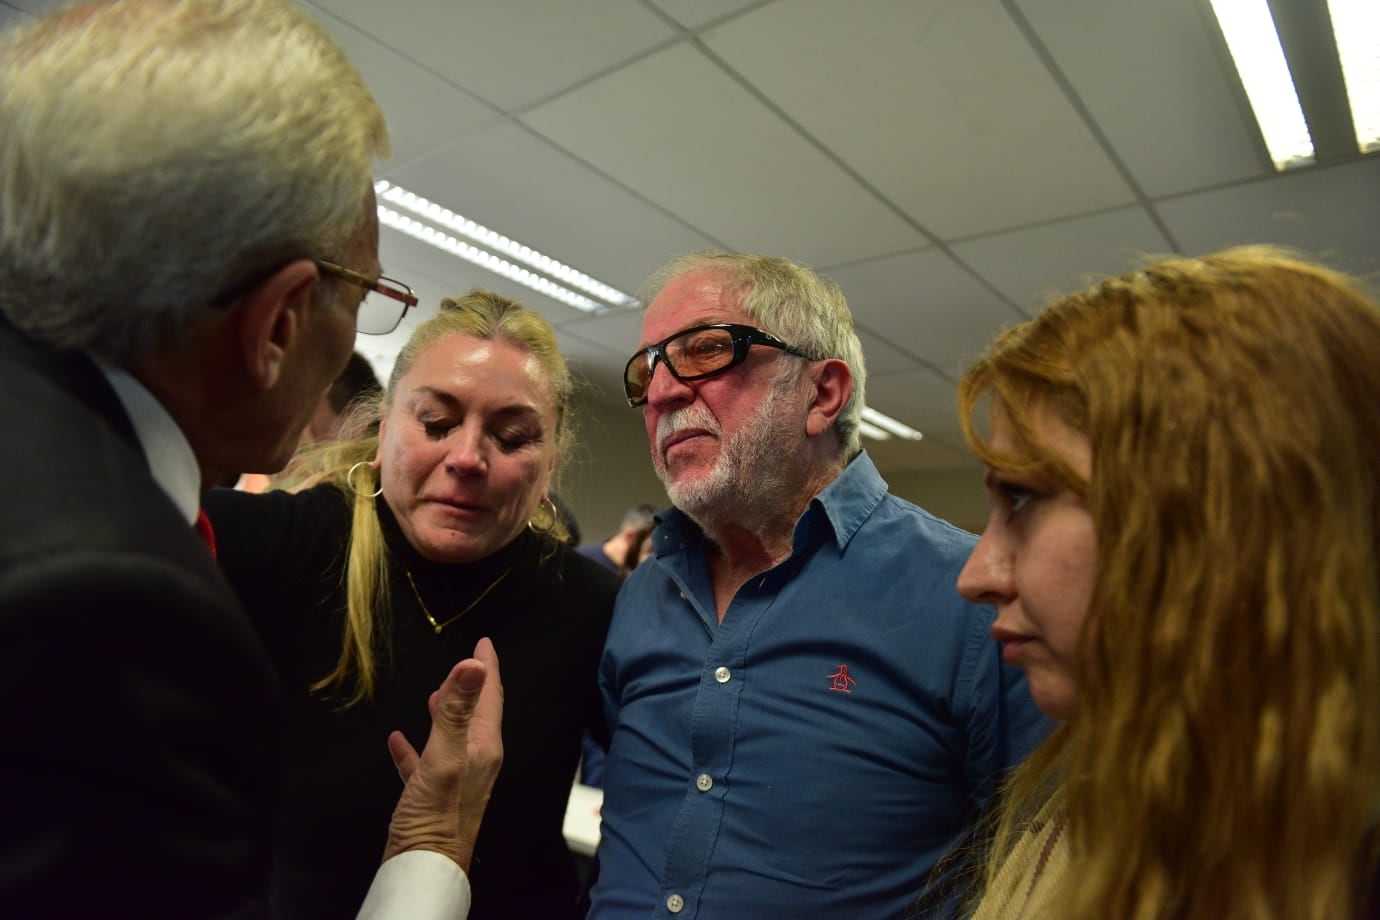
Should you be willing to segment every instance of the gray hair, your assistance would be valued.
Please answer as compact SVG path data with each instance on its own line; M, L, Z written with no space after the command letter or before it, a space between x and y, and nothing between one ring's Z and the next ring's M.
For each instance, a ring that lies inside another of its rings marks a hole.
M652 505L643 503L633 507L627 510L622 519L620 529L644 530L652 527L654 523L655 509Z
M58 13L0 36L0 306L0 312L33 337L121 362L144 355L224 294L297 257L336 258L365 221L374 157L387 154L387 135L382 113L354 66L319 24L286 0L115 0Z
M643 288L642 301L649 304L671 280L693 271L709 271L726 279L728 288L737 292L740 298L738 306L768 332L795 347L816 356L841 359L850 368L853 380L852 393L833 425L847 460L861 451L860 418L865 401L866 369L864 356L845 297L837 284L805 267L785 258L735 253L696 253L676 258L656 272Z

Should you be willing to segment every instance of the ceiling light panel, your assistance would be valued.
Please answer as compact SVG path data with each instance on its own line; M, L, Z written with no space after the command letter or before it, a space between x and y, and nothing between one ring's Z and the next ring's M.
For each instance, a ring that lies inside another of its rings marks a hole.
M1270 156L1277 169L1309 163L1315 158L1313 144L1274 23L1266 0L1211 0L1211 4L1261 131Z
M865 421L859 421L859 432L864 436L874 440L882 441L891 439L891 434L884 430Z
M636 298L452 211L436 203L385 180L375 182L375 191L381 204L388 203L401 210L405 210L426 222L469 240L478 246L510 261L523 264L556 282L560 286L581 291L614 307L633 308L642 306Z
M1380 150L1380 3L1375 0L1328 0L1328 7L1360 152Z
M911 440L919 440L923 437L922 433L870 407L864 407L861 414L863 423L884 431L890 436Z
M581 311L595 313L609 310L608 306L558 284L543 276L514 264L492 253L465 242L438 229L380 204L377 210L381 224L524 286Z

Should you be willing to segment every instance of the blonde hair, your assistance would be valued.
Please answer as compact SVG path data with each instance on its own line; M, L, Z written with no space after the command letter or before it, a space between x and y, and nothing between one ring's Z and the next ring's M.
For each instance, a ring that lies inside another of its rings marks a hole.
M649 304L671 280L690 272L703 271L723 276L740 299L737 305L766 331L794 347L815 356L842 359L851 371L853 392L833 424L847 461L861 451L860 416L865 403L866 363L847 302L839 285L804 266L783 258L739 253L693 253L676 259L659 269L644 286L642 300Z
M1096 528L1098 571L1078 657L1078 712L1010 781L987 880L1052 787L1063 797L1076 880L1060 894L1063 916L1125 918L1330 918L1354 916L1377 862L1371 841L1380 800L1380 594L1380 311L1349 278L1267 247L1243 247L1200 258L1171 258L1072 295L1001 335L959 385L960 414L971 448L992 468L1038 471L1085 494ZM1093 458L1091 479L1083 483L1038 440L1031 417L1045 407L1089 439ZM1016 446L999 453L978 432L982 406L999 409Z
M280 0L114 0L79 7L9 31L0 43L0 310L29 335L64 347L83 348L118 363L147 353L191 322L218 297L296 257L337 258L367 218L373 159L388 152L383 115L356 69L322 27L296 5Z
M389 644L385 628L390 611L388 554L371 492L378 486L378 472L367 465L377 456L379 439L376 433L349 438L349 430L361 432L388 411L398 384L421 354L440 341L459 334L487 340L504 339L530 352L545 370L557 419L556 448L558 457L568 456L575 439L572 411L575 384L549 323L540 315L496 294L475 289L460 299L443 299L439 313L419 326L400 351L390 375L386 392L350 415L344 440L307 448L298 467L304 474L333 485L352 500L352 526L345 573L346 606L341 655L334 670L311 687L316 691L348 690L347 707L372 698L380 655L388 654ZM550 501L540 503L530 523L533 529L561 543L569 540L568 530Z

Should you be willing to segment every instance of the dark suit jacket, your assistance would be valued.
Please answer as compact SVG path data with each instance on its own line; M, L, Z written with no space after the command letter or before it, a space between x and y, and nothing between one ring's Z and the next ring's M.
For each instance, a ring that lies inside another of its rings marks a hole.
M280 769L281 703L273 674L246 617L203 544L153 479L126 414L102 373L83 356L50 354L0 320L0 450L7 486L0 537L0 913L7 917L178 917L255 916L264 912L270 833Z

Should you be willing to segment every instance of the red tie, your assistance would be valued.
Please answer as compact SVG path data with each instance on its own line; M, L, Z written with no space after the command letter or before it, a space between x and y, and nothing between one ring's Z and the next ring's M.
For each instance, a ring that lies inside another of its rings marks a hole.
M216 541L214 531L210 520L204 509L200 509L194 527L198 534L205 543L213 559L217 557Z

